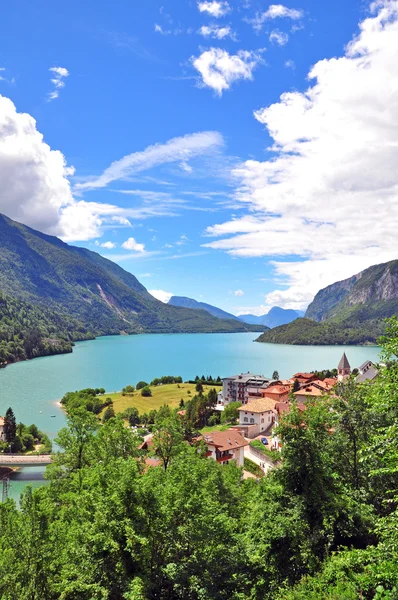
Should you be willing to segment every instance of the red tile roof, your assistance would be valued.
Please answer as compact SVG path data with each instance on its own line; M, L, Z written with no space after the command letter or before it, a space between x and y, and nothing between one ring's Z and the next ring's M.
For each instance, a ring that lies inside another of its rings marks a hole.
M203 437L204 442L208 445L217 447L218 450L222 451L226 451L242 447L248 446L249 444L242 435L238 431L231 429L224 431L215 431L211 433L205 434Z

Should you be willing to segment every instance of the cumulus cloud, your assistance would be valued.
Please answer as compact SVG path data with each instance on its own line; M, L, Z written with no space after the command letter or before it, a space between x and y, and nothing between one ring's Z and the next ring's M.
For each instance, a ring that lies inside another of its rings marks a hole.
M145 247L144 244L136 242L136 240L132 237L131 237L123 243L122 246L124 249L133 251L141 253L145 251Z
M200 12L205 12L213 17L218 18L223 16L228 13L231 9L227 1L220 1L214 0L212 1L206 1L198 2L198 8Z
M107 203L86 201L74 198L71 189L69 178L74 172L73 167L68 167L64 156L59 150L52 150L36 127L36 122L29 114L19 113L11 100L0 95L0 212L16 220L46 233L59 236L66 241L83 241L98 238L105 227L130 227L132 219L141 220L154 216L172 216L176 214L176 207L184 205L183 201L164 196L142 197L142 205L126 208ZM213 142L213 148L222 144L222 137L217 133L207 135L188 136L188 140L179 137L180 144L166 144L163 148L163 160L171 160L171 154L178 160L192 156L201 151L206 152ZM161 160L159 151L155 158L156 147L152 147L153 153L144 150L140 169L149 168Z
M203 25L197 32L204 37L208 38L223 39L228 37L232 39L236 39L236 35L232 30L230 26L218 26L213 24L208 26Z
M244 291L240 290L236 290L234 293L235 296L238 297L242 297L244 295Z
M298 308L304 307L321 287L350 276L368 266L397 258L398 204L398 143L398 90L396 83L398 76L398 0L381 0L372 5L373 15L361 22L359 33L347 47L344 56L319 61L308 74L312 85L304 92L290 92L283 94L277 103L256 111L254 115L258 122L264 125L273 142L268 160L262 162L253 160L246 161L233 171L237 181L236 200L250 211L248 215L208 228L207 234L220 238L206 245L242 257L264 256L273 257L273 268L286 285L266 297L266 303ZM279 257L297 257L286 262Z
M53 91L48 94L48 101L51 101L59 97L59 92L65 85L65 79L69 76L69 72L66 68L62 67L52 67L48 70L52 73L51 83L55 86L54 87Z
M56 231L59 219L59 211L62 206L67 206L73 203L68 177L72 172L67 166L62 152L52 150L43 140L43 136L37 131L35 120L28 114L18 113L12 101L0 95L0 211L10 217L27 224L49 231Z
M114 181L124 179L132 174L141 172L160 165L176 162L179 163L186 163L190 159L210 152L220 148L223 144L223 139L220 133L213 131L205 131L174 138L163 144L156 144L148 147L144 150L140 152L136 152L125 156L121 159L114 162L99 176L76 185L76 190L82 190L97 189L105 187L110 183Z
M108 241L106 242L100 244L99 243L100 247L108 249L112 249L116 248L116 244L114 242Z
M256 31L260 31L267 20L271 20L279 18L287 18L293 20L297 20L303 17L304 13L301 9L292 9L280 4L276 5L270 5L266 12L258 13L254 18L249 21L253 26Z
M269 39L271 43L275 43L280 46L282 46L286 45L289 39L289 38L288 34L277 29L274 29L270 34Z
M164 303L168 303L170 299L174 294L163 290L148 290L150 294L156 298Z
M218 48L211 48L196 58L192 56L191 61L194 67L200 74L200 85L204 87L209 87L215 91L217 95L221 96L224 91L229 89L234 82L241 80L251 80L253 77L253 71L263 61L262 56L263 51L246 51L242 50L238 51L236 55L231 55L225 50Z

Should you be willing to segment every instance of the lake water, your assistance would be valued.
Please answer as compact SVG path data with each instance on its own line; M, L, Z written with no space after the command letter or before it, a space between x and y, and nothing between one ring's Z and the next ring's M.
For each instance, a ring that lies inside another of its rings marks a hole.
M66 422L65 415L57 403L65 392L90 387L104 387L107 392L118 391L128 384L135 384L140 380L148 381L163 375L181 375L184 380L203 375L226 376L248 371L269 376L277 369L281 378L287 378L296 372L335 368L345 350L352 367L357 367L367 359L377 361L379 349L375 347L295 346L254 343L256 333L239 333L235 334L153 334L130 336L110 336L76 344L72 354L41 358L14 364L0 370L0 416L11 406L15 412L17 420L28 424L35 423L53 439Z
M53 439L66 422L65 415L57 403L65 392L90 387L103 387L109 392L121 390L126 384L135 384L140 380L150 381L154 378L164 375L181 375L184 380L204 375L210 375L223 377L248 371L269 376L277 369L281 378L287 378L296 372L335 368L345 350L352 367L357 367L367 359L377 361L379 349L375 347L344 347L332 346L322 347L277 345L254 343L256 334L250 333L232 334L154 334L131 336L110 336L76 344L72 354L41 358L11 365L4 369L0 369L0 416L11 406L15 412L17 420L28 424L35 423ZM16 500L28 482L34 487L43 484L44 467L27 467L12 476L9 496Z

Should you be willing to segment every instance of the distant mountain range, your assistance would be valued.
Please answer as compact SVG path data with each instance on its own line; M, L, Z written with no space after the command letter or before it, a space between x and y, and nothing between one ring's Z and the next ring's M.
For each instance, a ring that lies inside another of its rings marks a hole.
M43 234L0 215L0 365L15 360L70 350L72 341L108 334L157 332L230 332L261 331L262 327L245 324L233 318L220 319L202 310L195 310L167 305L155 299L135 277L114 263L87 249L68 245L57 238Z
M264 342L295 344L373 344L383 333L385 328L383 319L398 314L398 259L390 262L373 266L350 278L333 284L319 291L306 311L305 318L296 320L287 325L282 326L266 332L259 337L257 341Z
M259 316L249 314L245 315L236 316L221 309L206 303L196 301L196 300L186 297L172 296L169 301L170 305L188 308L205 310L214 316L223 319L234 319L252 325L262 325L266 328L271 328L288 323L299 317L304 315L303 311L298 311L273 307L267 314Z
M260 316L253 315L249 314L245 315L240 315L239 318L242 321L252 324L262 324L272 329L273 328L282 325L287 324L300 317L304 315L304 312L290 309L285 309L278 307L273 307L267 314Z
M223 319L231 319L239 321L241 320L236 316L206 303L196 301L196 300L187 297L177 296L172 296L169 301L168 304L175 306L193 309L205 310L210 314L218 318ZM252 323L255 324L261 324L259 323Z

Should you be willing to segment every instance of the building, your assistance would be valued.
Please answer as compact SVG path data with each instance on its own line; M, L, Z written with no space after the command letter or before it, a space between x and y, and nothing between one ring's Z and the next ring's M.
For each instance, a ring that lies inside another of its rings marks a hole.
M207 452L206 456L215 460L219 463L224 465L229 463L231 461L235 461L238 466L242 467L244 464L244 448L249 445L249 444L237 429L230 429L225 431L216 431L203 435L203 440L207 446Z
M2 441L6 441L5 432L5 418L0 416L0 440Z
M262 375L256 375L249 372L226 378L223 379L223 391L222 391L224 406L232 402L240 402L243 404L248 401L248 388L259 388L265 384L269 384L272 380Z
M293 385L296 380L297 380L300 385L309 383L315 380L316 380L316 375L312 373L303 373L299 372L292 376L291 380L290 381Z
M284 402L288 400L289 394L292 388L291 384L287 385L277 384L275 385L269 385L266 389L262 390L262 397L269 398L278 402Z
M339 382L344 381L350 377L351 373L351 367L349 362L345 353L343 353L343 355L339 363L338 368L338 380Z
M251 401L239 408L239 425L235 427L243 432L246 437L252 439L268 430L273 425L275 416L275 400L268 398L258 398Z
M363 383L367 381L374 381L378 375L378 371L375 366L371 361L367 361L361 365L358 369L359 373L356 378L356 383Z
M317 399L323 396L329 392L323 389L312 384L308 384L306 387L294 393L295 399L296 397L297 402L304 403L309 399Z

